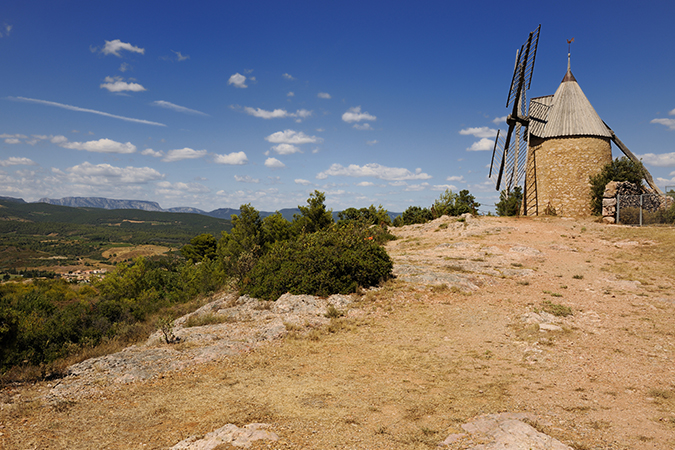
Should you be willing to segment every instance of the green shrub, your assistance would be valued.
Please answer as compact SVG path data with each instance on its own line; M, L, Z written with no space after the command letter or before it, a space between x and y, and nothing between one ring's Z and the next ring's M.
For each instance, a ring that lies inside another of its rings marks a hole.
M644 176L644 168L640 162L636 162L626 157L616 158L616 159L604 166L598 174L589 178L591 186L591 195L590 204L592 213L598 215L602 214L602 200L606 185L612 181L628 181L641 187Z
M434 219L433 218L433 215L430 209L417 206L410 206L399 216L395 218L394 222L394 226L401 226L415 224L422 224Z
M354 292L360 287L372 286L391 277L393 264L385 250L377 242L370 228L351 223L340 226L335 225L317 233L300 235L297 240L285 241L278 241L272 245L269 251L261 257L253 268L243 279L241 291L259 299L274 300L285 293L325 296L340 293L345 294Z
M519 186L515 186L512 191L502 190L500 194L500 201L495 204L498 216L515 216L519 215L523 197L522 188Z

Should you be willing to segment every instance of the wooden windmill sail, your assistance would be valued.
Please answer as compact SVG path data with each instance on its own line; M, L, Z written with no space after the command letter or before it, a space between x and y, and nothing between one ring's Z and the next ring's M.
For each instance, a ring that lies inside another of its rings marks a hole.
M590 216L590 177L599 173L603 166L612 161L611 141L628 157L635 161L639 161L618 138L599 116L583 92L571 71L569 51L567 71L554 95L532 98L527 109L518 109L516 116L512 113L507 120L509 128L503 147L499 132L493 153L493 166L496 158L504 169L499 171L496 178L496 188L510 190L524 178L522 214L535 215L549 212L569 216ZM645 180L657 193L661 192L645 169ZM516 127L516 145L512 145L510 137ZM539 28L530 34L530 40L535 32L538 38ZM518 142L519 130L522 141ZM520 171L521 162L525 169Z

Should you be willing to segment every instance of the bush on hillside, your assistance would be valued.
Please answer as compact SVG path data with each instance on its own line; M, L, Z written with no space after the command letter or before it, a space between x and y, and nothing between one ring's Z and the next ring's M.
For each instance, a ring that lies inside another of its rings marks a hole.
M421 224L425 223L433 219L433 214L429 208L424 208L417 206L410 206L399 216L395 218L393 225L397 227L404 226L404 225Z
M431 209L432 214L434 218L438 218L444 215L453 216L459 216L466 213L477 214L480 204L476 201L474 196L470 194L468 190L463 190L458 193L460 194L453 193L450 189L446 189L434 203Z
M300 235L296 240L282 241L275 242L267 253L261 257L243 281L241 292L264 300L275 300L285 293L325 296L339 293L346 294L355 292L360 287L368 287L373 286L391 277L393 265L385 250L377 242L369 228L357 224L352 223L340 226L335 225L327 229L311 234Z

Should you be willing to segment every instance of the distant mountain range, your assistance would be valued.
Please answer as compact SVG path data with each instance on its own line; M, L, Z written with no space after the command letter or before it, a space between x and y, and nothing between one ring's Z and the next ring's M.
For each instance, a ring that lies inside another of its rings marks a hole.
M157 202L137 200L125 200L111 199L99 197L66 197L59 199L42 198L36 203L45 203L55 205L72 207L93 208L98 208L111 210L118 209L133 209L157 212L186 213L201 214L216 218L230 220L232 215L239 215L241 210L230 208L221 208L208 212L192 207L178 207L163 209ZM292 220L294 214L300 214L299 208L287 208L279 211L286 220ZM0 197L0 199L25 203L24 199L19 199L8 197ZM270 212L260 211L261 218L276 213Z
M133 209L157 212L188 213L199 214L221 219L231 220L231 215L240 215L240 210L231 208L221 208L208 212L192 207L178 207L163 209L157 202L137 200L121 200L98 197L66 197L59 199L42 198L36 203L44 203L62 206L88 208L96 208L112 210L119 209ZM295 214L300 214L299 208L286 208L279 211L285 219L292 221ZM15 201L21 203L26 203L23 199L8 197L0 197L1 200ZM263 218L276 213L274 212L259 211L260 215ZM389 214L392 219L401 214L389 212ZM333 217L336 221L338 212L333 212Z

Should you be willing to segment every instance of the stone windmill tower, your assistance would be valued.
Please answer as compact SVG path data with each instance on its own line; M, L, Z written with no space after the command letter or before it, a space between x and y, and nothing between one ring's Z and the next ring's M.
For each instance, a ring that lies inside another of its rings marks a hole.
M528 109L525 94L530 83L539 31L539 27L521 48L516 60L516 66L509 97L514 99L512 113L507 117L508 131L502 142L499 133L495 142L491 172L495 164L495 157L501 158L497 175L497 191L503 182L508 192L524 178L522 214L527 215L537 215L547 213L568 216L590 216L590 177L599 173L604 166L612 161L611 141L632 160L639 161L618 138L599 116L583 92L571 71L569 50L567 71L554 95L531 98ZM649 174L645 172L645 180L656 192L660 193Z

